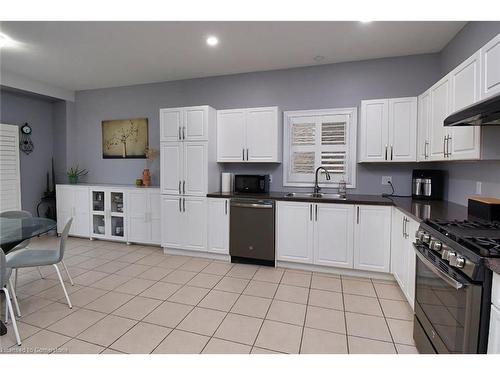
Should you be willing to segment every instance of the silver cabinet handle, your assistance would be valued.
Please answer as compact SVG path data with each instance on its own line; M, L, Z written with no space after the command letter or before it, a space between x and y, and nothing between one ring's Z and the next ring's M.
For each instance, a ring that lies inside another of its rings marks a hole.
M312 204L310 204L310 221L312 221Z
M385 148L385 160L387 160L387 156L388 146L386 143Z
M446 138L447 138L445 135L443 142L443 152L445 158L447 156L446 151Z
M185 180L183 180L183 194L185 194Z
M450 157L451 155L450 148L450 144L449 144L451 139L452 139L450 135L448 135L447 138L446 147L447 153L447 157Z
M245 158L245 151L243 147L242 149L242 159L244 162Z
M249 150L247 147L246 152L246 159L248 162L249 158Z
M179 180L178 189L180 195L181 193L181 180Z
M407 218L403 217L402 220L402 237L405 238L405 219Z
M182 131L182 135L184 141L185 139L185 128L187 127L183 126Z
M391 160L393 160L393 145L391 145L390 148L391 148L390 159Z
M318 221L318 206L316 203L315 208L315 221Z
M181 140L181 128L179 125L178 130L178 139Z
M426 141L424 143L424 158L427 159L428 157L428 147L429 143L430 142Z
M183 212L187 211L186 210L185 205L185 198L183 198Z
M360 209L358 205L357 207L357 224L361 223L360 222L359 218L360 216Z
M229 214L228 213L227 206L228 206L228 202L226 199L225 204L225 215Z
M181 202L182 198L179 198L179 212L182 212L181 206Z

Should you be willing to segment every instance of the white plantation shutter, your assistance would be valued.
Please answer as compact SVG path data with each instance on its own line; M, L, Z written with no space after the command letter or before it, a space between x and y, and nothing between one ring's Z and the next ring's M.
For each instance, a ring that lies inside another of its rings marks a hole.
M322 166L328 170L332 178L327 183L322 175L321 182L324 186L330 184L335 185L342 179L347 181L349 186L353 186L355 168L351 165L355 162L355 132L351 128L358 126L353 121L355 109L349 109L349 111L344 111L339 114L335 114L336 110L332 110L332 114L322 114L327 111L319 111L318 115L303 115L299 114L285 118L285 147L284 186L311 186L314 182L314 174L317 167ZM315 111L305 111L303 113L310 113Z
M18 126L12 125L0 124L0 212L21 209L20 179L19 160L19 130Z

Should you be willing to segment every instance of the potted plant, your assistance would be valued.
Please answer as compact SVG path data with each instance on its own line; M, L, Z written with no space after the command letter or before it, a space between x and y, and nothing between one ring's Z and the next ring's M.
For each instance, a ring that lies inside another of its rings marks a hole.
M84 169L79 169L79 168L78 164L76 167L71 167L67 172L68 180L70 184L77 184L78 182L78 178L82 176L84 176L88 174L88 170Z

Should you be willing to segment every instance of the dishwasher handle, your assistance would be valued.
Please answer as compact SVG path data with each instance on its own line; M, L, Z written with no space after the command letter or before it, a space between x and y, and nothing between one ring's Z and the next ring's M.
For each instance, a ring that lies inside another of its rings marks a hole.
M251 203L235 202L231 202L231 207L253 208L264 209L271 209L273 208L273 204L271 203Z

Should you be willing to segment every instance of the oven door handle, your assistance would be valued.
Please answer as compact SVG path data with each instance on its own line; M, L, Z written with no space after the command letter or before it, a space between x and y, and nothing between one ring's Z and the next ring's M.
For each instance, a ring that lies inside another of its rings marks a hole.
M424 264L428 268L436 275L441 279L451 286L457 290L458 290L464 287L464 284L461 283L452 278L448 275L435 266L435 265L422 255L415 245L414 243L413 245L414 249L417 256Z

